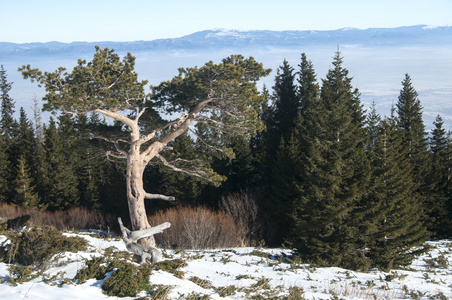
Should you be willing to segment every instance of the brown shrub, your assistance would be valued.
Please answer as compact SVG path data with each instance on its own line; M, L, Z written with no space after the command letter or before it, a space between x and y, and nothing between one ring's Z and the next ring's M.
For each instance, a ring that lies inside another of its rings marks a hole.
M45 211L40 211L36 209L27 209L13 205L4 203L0 203L0 222L23 215L30 215L30 219L29 222L33 225L38 227L47 226L52 226L59 230L90 229L107 229L112 226L116 226L114 217L113 216L94 211L90 211L83 207L75 207L65 211L57 211L53 212Z
M254 240L259 239L261 235L260 231L262 227L258 221L258 217L259 209L254 193L250 190L243 190L239 192L232 193L222 196L219 202L219 206L220 210L232 216L236 224L239 224L243 229L247 231L247 235L249 239Z
M203 207L180 207L169 209L165 211L160 211L150 218L151 227L166 222L171 222L171 227L162 233L155 235L156 242L160 247L167 248L208 249L246 246L248 242L246 238L246 231L236 225L232 216L221 212L216 212Z

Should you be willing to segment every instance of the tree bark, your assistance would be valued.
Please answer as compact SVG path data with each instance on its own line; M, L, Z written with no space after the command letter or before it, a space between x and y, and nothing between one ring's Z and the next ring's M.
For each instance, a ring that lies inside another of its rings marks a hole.
M143 175L146 164L143 163L139 152L131 151L127 158L127 174L126 178L128 206L132 226L132 230L136 231L145 229L150 227L148 220L144 201L146 196L146 193L143 186ZM155 248L156 246L155 240L153 236L140 240L140 244Z

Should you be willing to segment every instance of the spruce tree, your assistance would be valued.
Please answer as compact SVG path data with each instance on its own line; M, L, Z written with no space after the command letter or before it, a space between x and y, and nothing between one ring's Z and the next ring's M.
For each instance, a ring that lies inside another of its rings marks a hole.
M9 96L9 92L12 86L12 83L8 82L7 78L6 69L5 71L2 64L0 67L0 86L1 108L1 121L0 125L2 129L7 143L14 138L17 130L17 123L14 118L14 114L15 110L14 109L15 103L13 99Z
M25 208L38 208L40 205L40 199L35 189L29 168L26 160L24 156L20 155L18 162L16 173L16 177L13 183L14 188L15 192L14 199L14 203Z
M301 178L303 194L296 201L293 211L293 219L297 221L293 231L292 243L305 258L322 263L351 267L357 267L356 256L359 246L357 240L360 218L352 214L358 203L364 196L368 185L369 167L365 153L365 136L366 132L363 126L363 113L359 104L359 93L352 88L348 70L342 67L342 56L337 52L333 62L333 66L328 73L321 89L320 99L316 110L307 121L309 134L304 136L301 141L306 145L306 151L302 154L303 164Z
M422 217L422 207L419 197L414 188L415 186L412 175L413 167L407 155L408 149L404 146L402 133L397 127L397 121L393 113L390 118L385 118L379 125L379 133L370 157L372 166L372 183L369 195L364 204L371 208L367 213L364 225L366 230L362 233L369 237L365 245L368 251L367 255L370 259L373 266L386 270L402 265L407 265L414 257L413 247L422 245L428 236Z
M2 167L4 169L1 176L5 182L9 183L3 189L4 194L0 197L9 202L11 201L13 192L10 186L10 184L14 178L14 173L11 166L14 166L14 161L15 153L14 144L17 133L18 124L14 118L15 106L14 100L9 95L12 85L7 79L7 74L2 65L0 67L0 91L1 105L0 133L2 136L2 150L5 161Z
M280 245L284 242L292 239L294 234L296 239L297 232L292 230L295 226L298 218L293 216L293 208L301 203L296 203L302 193L301 188L302 188L300 175L303 167L301 159L303 149L300 144L300 132L303 128L301 112L297 120L297 125L293 131L290 139L286 142L282 138L275 158L275 162L271 171L272 178L270 188L269 203L270 213L269 236L274 243Z
M146 172L145 180L145 184L148 189L152 189L160 193L169 193L174 196L178 203L190 204L194 204L199 197L201 192L201 188L202 184L199 179L190 177L185 174L177 172L171 172L163 169L160 175L157 174L159 170L151 169ZM172 150L170 153L165 153L167 160L171 161L175 159L179 160L183 163L185 160L187 165L196 160L201 166L206 158L201 153L201 151L197 151L194 146L194 139L185 133L170 143ZM151 178L150 175L160 179L155 180L152 176Z
M301 62L299 66L298 89L298 95L300 103L300 109L303 119L308 117L306 116L314 110L319 98L320 90L319 86L317 82L315 71L312 62L308 60L305 53L301 53Z
M434 123L435 127L432 131L430 142L430 148L432 155L431 174L427 178L428 185L432 187L430 195L432 200L430 204L429 210L430 230L438 237L447 238L450 234L450 212L447 207L450 183L451 168L450 153L450 146L446 131L443 127L443 119L438 115Z
M8 157L8 155L6 149L6 145L3 134L2 135L2 130L0 130L0 202L5 202L9 200L8 195L10 194L10 190L9 179L10 178L9 174L10 166L9 168L10 163Z
M412 84L410 75L406 74L402 84L402 88L396 104L398 116L398 127L402 134L403 144L407 150L407 156L412 164L413 168L413 179L415 184L415 188L421 197L424 208L428 210L434 200L430 195L432 188L428 183L426 176L431 172L430 154L428 150L428 142L422 117L422 107L416 91Z
M41 196L45 205L52 210L64 210L79 205L79 194L77 189L78 183L74 171L70 163L70 157L67 157L65 151L65 146L56 125L55 121L51 117L46 133L44 147L44 159L43 163L44 169L44 192Z
M26 164L32 169L34 170L38 163L36 159L37 146L33 126L32 122L28 119L24 109L21 106L20 111L20 116L18 125L14 139L11 141L10 150L10 158L12 165L18 165L19 157L22 156L26 160ZM32 174L33 178L35 178L35 174Z
M275 110L274 114L275 126L275 132L272 141L275 141L275 147L277 147L281 138L287 141L289 140L300 106L300 102L297 93L297 89L295 85L295 79L294 70L285 59L282 66L277 71L277 75L275 79L274 92Z
M372 154L375 150L377 144L380 133L380 128L381 116L377 113L376 108L375 102L373 102L372 105L371 110L367 118L367 124L368 134L367 132L368 140L367 149L368 153Z
M413 163L415 180L418 185L422 184L423 178L428 165L427 157L428 155L427 147L428 145L422 115L422 107L416 91L411 82L411 77L407 73L402 83L402 88L396 104L398 116L398 126L402 132L403 142L408 151L408 156Z

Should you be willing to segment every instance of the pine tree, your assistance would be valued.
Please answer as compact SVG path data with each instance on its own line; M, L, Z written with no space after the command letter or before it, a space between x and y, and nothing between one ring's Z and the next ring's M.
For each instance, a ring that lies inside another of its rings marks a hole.
M378 138L375 143L370 156L372 167L372 183L369 196L363 204L371 208L364 219L366 223L361 226L366 226L364 234L370 237L365 245L369 252L367 256L371 259L372 265L385 270L410 263L416 253L412 252L414 246L421 246L428 236L422 217L422 207L419 196L415 191L412 176L413 167L407 155L408 149L404 146L402 133L397 128L397 121L392 112L392 116L380 122Z
M40 199L37 193L33 184L30 172L25 158L22 154L18 159L18 163L16 173L16 177L13 183L14 188L15 192L14 203L25 208L35 208L39 207Z
M347 70L342 67L342 59L338 51L333 62L333 67L324 79L319 102L316 110L307 121L309 134L301 139L306 146L306 150L303 154L302 187L303 193L296 201L296 205L293 210L293 219L297 221L293 231L292 243L306 259L331 264L352 267L357 267L356 256L359 247L357 239L359 235L359 217L352 214L358 202L364 197L368 182L369 167L365 153L365 131L361 107L357 90L353 90Z

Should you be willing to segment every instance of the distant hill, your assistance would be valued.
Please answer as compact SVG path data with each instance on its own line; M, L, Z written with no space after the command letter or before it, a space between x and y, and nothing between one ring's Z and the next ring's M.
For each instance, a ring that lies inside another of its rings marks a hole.
M323 45L345 45L349 44L363 46L370 46L374 47L385 46L423 44L448 44L452 45L452 26L434 27L423 25L393 28L375 28L365 29L347 28L325 31L271 31L267 30L247 31L221 29L201 31L178 38L160 39L149 41L112 42L105 41L93 42L78 42L66 43L56 42L15 44L17 43L0 42L0 56L9 56L48 55L92 53L95 45L114 49L118 52L133 52L187 49L211 49L232 47L236 49L255 47L295 47Z
M447 129L452 129L452 26L434 27L422 25L395 28L378 28L364 29L348 28L326 31L245 31L224 29L206 30L181 37L146 41L112 42L107 41L62 43L58 42L20 44L0 42L0 64L7 70L8 81L13 83L10 95L16 102L17 108L24 107L31 116L32 96L43 97L45 90L38 88L36 84L24 79L17 69L25 63L45 71L52 71L61 66L72 69L79 58L91 60L94 52L94 46L107 47L122 55L130 51L136 58L136 70L141 79L146 79L151 84L158 84L175 76L179 67L188 67L201 66L209 60L217 62L231 54L240 54L252 57L274 71L259 83L271 88L278 68L285 59L297 69L302 51L313 62L319 81L326 75L335 52L338 48L344 58L344 64L353 78L353 85L360 89L362 102L368 109L374 101L380 115L388 115L392 105L397 99L401 87L400 83L406 73L410 74L424 109L425 124L430 128L436 116L441 113Z

